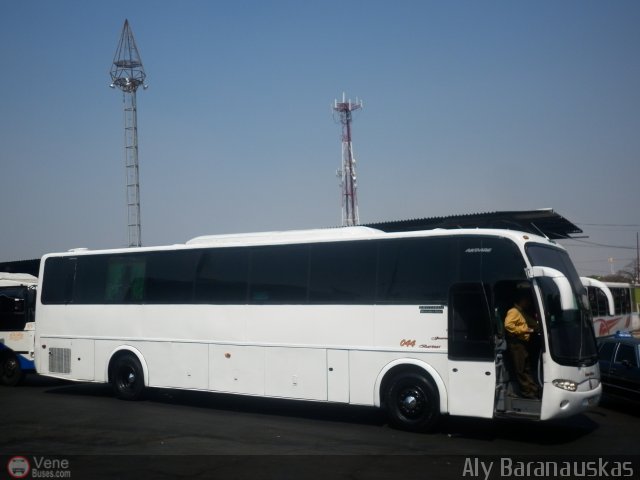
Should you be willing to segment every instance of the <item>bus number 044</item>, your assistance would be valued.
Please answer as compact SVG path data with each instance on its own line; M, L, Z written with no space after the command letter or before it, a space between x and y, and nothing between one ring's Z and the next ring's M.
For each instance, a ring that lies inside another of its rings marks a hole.
M401 339L400 346L403 347L415 347L416 341L417 340L411 340L403 339L402 341Z

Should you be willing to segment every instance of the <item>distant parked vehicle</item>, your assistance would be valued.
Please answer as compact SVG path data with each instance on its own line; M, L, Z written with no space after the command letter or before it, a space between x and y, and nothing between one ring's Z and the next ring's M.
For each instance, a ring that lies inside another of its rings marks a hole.
M35 304L37 284L37 278L28 274L8 273L0 272L0 384L14 386L20 383L26 373L35 371L34 359L35 311Z
M633 285L626 283L603 282L585 277L580 278L587 291L594 324L594 330L596 337L604 337L614 334L618 331L631 331L640 329L640 323L639 306L640 300L637 296L637 290Z
M599 359L602 385L605 392L611 394L628 398L634 400L640 400L640 338L636 338L626 332L620 332L611 337L599 339Z

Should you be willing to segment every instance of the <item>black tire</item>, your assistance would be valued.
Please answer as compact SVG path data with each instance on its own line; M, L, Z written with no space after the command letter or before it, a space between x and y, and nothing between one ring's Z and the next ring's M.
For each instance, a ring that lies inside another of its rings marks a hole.
M110 380L116 395L119 399L126 400L138 400L143 397L144 389L144 375L142 367L136 356L132 354L123 354L116 358L113 363L110 370Z
M25 376L25 372L21 368L19 360L15 354L7 352L0 356L0 384L7 386L17 386L22 382Z
M404 430L425 432L434 430L440 418L439 401L439 395L437 389L429 379L417 372L404 372L396 375L387 383L384 398L384 404L386 408L390 424L394 427Z

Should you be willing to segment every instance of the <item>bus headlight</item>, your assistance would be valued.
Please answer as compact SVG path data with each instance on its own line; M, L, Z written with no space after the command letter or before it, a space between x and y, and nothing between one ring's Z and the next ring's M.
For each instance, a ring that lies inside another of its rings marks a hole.
M575 392L577 389L577 385L575 382L568 380L561 379L557 379L552 381L552 384L557 387L568 391Z

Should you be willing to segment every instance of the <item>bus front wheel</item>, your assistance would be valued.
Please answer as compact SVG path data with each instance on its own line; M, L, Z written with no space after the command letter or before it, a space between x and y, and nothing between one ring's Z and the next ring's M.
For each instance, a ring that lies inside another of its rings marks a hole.
M396 375L390 379L385 392L385 404L390 423L394 427L405 430L414 431L430 431L434 429L440 417L439 406L439 397L436 387L423 375L417 372L404 372Z
M6 386L18 386L24 378L25 374L20 365L19 359L12 353L6 353L0 357L0 383Z
M137 400L142 398L144 390L144 374L139 360L132 354L125 354L116 358L112 366L110 378L116 395L119 399L126 400Z

